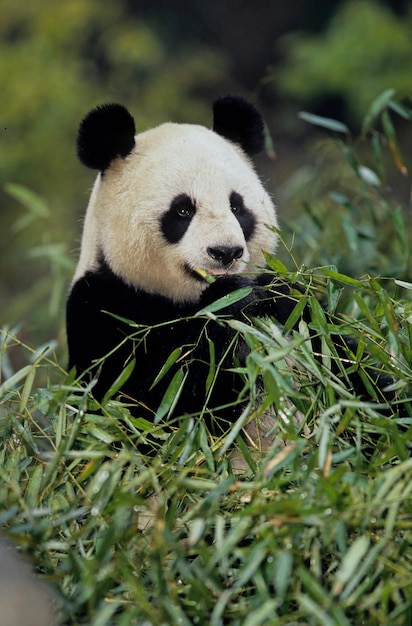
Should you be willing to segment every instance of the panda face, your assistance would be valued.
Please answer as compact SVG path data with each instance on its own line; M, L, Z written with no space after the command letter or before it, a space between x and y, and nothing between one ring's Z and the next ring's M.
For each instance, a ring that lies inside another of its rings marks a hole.
M116 158L97 178L86 215L80 259L74 280L80 278L86 271L96 269L102 256L118 277L136 288L164 296L177 303L196 302L207 285L196 270L205 270L217 276L227 273L253 272L264 264L263 250L274 252L278 240L273 228L277 228L275 209L247 157L241 148L212 131L200 126L168 123L135 136L135 146L125 158Z

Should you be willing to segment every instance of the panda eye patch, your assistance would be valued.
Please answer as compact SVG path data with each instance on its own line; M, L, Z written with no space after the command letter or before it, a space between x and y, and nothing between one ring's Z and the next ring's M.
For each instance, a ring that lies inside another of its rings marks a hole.
M186 194L180 194L173 199L169 208L163 215L160 221L162 234L169 243L174 244L178 243L184 235L189 226L196 211L196 207L192 199Z
M231 211L236 214L236 213L240 213L245 210L244 202L242 196L236 192L232 192L229 199Z
M256 220L251 210L245 206L243 196L236 192L234 190L230 195L229 201L231 210L238 221L244 234L246 241L250 240L255 232Z

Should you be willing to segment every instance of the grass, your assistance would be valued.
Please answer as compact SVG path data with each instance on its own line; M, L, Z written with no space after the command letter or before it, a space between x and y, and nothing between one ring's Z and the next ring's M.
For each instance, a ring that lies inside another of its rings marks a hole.
M289 273L278 259L267 257L273 270L307 286L312 328L321 338L322 358L315 358L304 324L287 340L269 319L249 326L226 320L242 334L252 350L243 369L246 412L224 437L214 438L207 431L203 421L192 415L165 428L131 417L127 407L111 398L98 413L86 390L59 366L59 360L49 349L34 350L23 343L18 334L4 327L0 336L1 383L0 388L0 522L3 535L29 556L39 577L47 582L56 594L60 624L98 626L154 625L309 626L409 626L412 618L412 409L410 403L412 338L411 283L399 272L384 280L365 276L356 280L329 264L310 271L291 261L295 269ZM327 322L313 292L319 293L331 314L336 312L369 361L394 376L398 399L391 407L361 400L349 392L344 377L330 374L330 362L338 359L330 339L336 327ZM301 415L300 420L278 419L276 443L266 452L255 450L239 435L244 422L271 407L283 415ZM136 444L147 437L158 446L156 455L146 456ZM234 450L244 457L243 471L235 471ZM396 240L396 268L406 246ZM361 180L363 200L367 194Z

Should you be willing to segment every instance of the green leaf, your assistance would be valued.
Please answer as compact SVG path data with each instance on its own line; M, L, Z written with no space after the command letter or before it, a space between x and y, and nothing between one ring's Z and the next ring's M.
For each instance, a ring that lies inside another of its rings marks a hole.
M374 161L373 161L375 169L380 180L382 183L385 179L384 164L380 139L375 133L371 138L371 145L374 157Z
M172 412L177 403L184 385L188 372L184 373L182 368L176 371L164 395L158 408L153 423L158 424L167 414Z
M231 428L229 433L225 439L223 445L219 451L219 455L222 456L225 454L232 445L238 436L245 424L250 414L251 406L247 405L243 411L241 415L236 421Z
M379 176L371 168L361 165L360 165L358 169L358 175L363 181L369 185L380 187L381 183Z
M183 351L182 347L178 347L171 353L163 365L156 377L150 388L153 389L156 385L165 375L170 369L174 365L181 355Z
M330 432L329 425L327 420L323 420L323 422L321 426L321 430L319 442L319 467L323 472L325 469L328 457L328 453L330 448Z
M92 425L88 425L86 429L89 434L93 437L108 444L110 444L114 441L114 437L109 434L109 433L102 429Z
M278 595L282 598L285 594L289 585L293 569L293 560L292 555L287 550L282 550L277 553L276 559L276 573L274 581L275 588Z
M362 133L365 134L369 130L376 119L388 105L392 99L395 94L395 89L388 89L382 93L375 99L373 101L363 121L362 128Z
M289 272L287 268L278 258L271 254L267 253L265 253L265 259L271 269L280 274L289 274Z
M333 280L346 285L357 288L365 288L362 282L358 280L324 267L320 269L324 275L327 276Z
M125 382L129 379L131 375L134 370L136 364L136 360L132 359L123 370L106 393L102 401L103 407L108 401L111 398L121 389Z
M408 120L412 120L412 110L408 107L399 102L393 101L395 100L390 100L388 104L389 108L390 108L400 116L404 119Z
M408 290L412 290L412 283L401 280L396 279L394 280L395 284L396 284L401 287Z
M216 375L216 369L215 350L215 346L212 340L208 336L207 338L209 350L209 369L208 374L206 380L205 390L207 395L212 385Z
M345 143L342 147L342 151L348 163L354 172L357 173L359 165L358 160L352 147L346 144Z
M33 365L27 365L15 373L3 383L0 387L0 398L11 390L26 377L31 375L31 373L34 367Z
M346 195L342 193L338 192L333 192L333 191L328 193L328 196L331 200L344 207L349 207L350 205L350 201Z
M304 310L308 302L308 296L300 296L298 301L289 316L284 325L284 332L287 333L295 327L298 321L302 316Z
M46 218L50 216L50 211L44 199L33 191L21 185L12 183L7 183L4 188L7 193L16 200L20 202L26 209L37 217Z
M355 540L345 555L339 568L335 576L332 591L334 595L340 595L345 585L353 576L359 568L362 561L370 545L370 540L367 536L362 536L355 539Z
M401 153L396 135L396 132L389 114L388 111L384 111L382 115L382 122L384 131L386 136L388 140L389 147L392 154L393 159L397 167L402 174L402 175L407 176L408 172Z
M32 474L26 493L27 504L31 507L34 508L38 506L39 498L39 493L41 489L43 474L43 468L41 465L37 465Z
M306 112L300 112L298 115L301 119L310 123L314 125L318 126L334 131L345 134L349 133L348 127L343 123L339 121L333 119L320 116Z
M214 313L232 305L240 301L249 295L252 291L252 287L243 287L235 291L220 298L214 302L197 312L196 316L204 315L210 313Z
M36 368L33 366L27 375L22 392L21 393L21 397L19 405L19 412L23 412L29 402L29 398L32 391L33 386L36 374Z

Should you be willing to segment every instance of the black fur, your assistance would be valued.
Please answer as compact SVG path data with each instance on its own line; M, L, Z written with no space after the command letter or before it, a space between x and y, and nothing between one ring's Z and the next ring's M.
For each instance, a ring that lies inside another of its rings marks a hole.
M259 112L252 104L240 97L232 96L225 96L214 102L213 109L214 117L213 130L220 135L239 145L250 156L257 154L264 149L265 139L265 133L263 120Z
M245 206L243 198L238 192L232 191L230 198L230 204L231 208L241 227L246 241L250 240L255 232L256 220L252 212Z
M69 350L69 368L76 367L79 374L89 370L92 375L98 374L98 381L93 391L95 398L101 400L133 355L137 361L131 376L122 389L123 394L139 403L133 413L150 419L178 367L188 373L183 391L175 411L176 415L199 413L206 400L206 382L210 368L209 353L209 341L213 341L216 365L222 362L222 368L208 402L208 410L219 408L216 412L220 419L231 422L239 415L239 408L225 406L237 401L243 385L241 377L228 370L233 367L235 354L236 332L216 321L198 318L182 319L194 314L205 306L241 287L250 286L251 294L221 312L238 319L273 313L280 323L285 322L296 303L289 286L280 281L276 288L276 297L270 296L254 281L235 275L221 277L208 287L197 304L176 305L162 296L150 294L127 285L113 273L105 262L101 262L99 270L87 273L72 286L67 305L67 330ZM171 368L165 377L152 390L151 386L162 365L173 351L181 345L186 356ZM152 329L142 342L132 326L113 317L108 312L140 325L154 326L169 323ZM99 361L114 350L103 362Z
M196 207L194 202L188 195L183 193L172 200L169 210L161 217L161 231L166 240L167 241L172 244L178 243L184 235L196 211Z
M102 171L106 170L114 159L118 157L124 158L132 151L135 145L135 126L133 118L123 105L113 103L99 106L91 111L83 120L80 126L77 141L77 151L80 161L88 167Z

